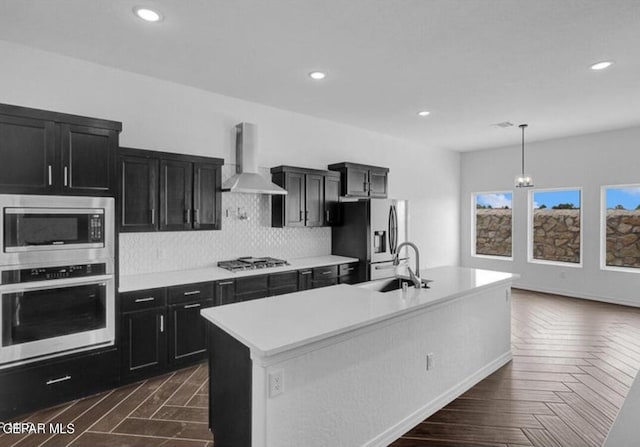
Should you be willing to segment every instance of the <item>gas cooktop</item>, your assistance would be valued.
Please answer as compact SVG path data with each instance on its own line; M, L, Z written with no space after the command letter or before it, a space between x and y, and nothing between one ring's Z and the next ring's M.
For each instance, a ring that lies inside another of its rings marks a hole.
M220 261L216 264L220 267L230 271L238 271L258 269L288 265L290 264L285 260L268 257L255 258L253 257L241 257L234 260Z

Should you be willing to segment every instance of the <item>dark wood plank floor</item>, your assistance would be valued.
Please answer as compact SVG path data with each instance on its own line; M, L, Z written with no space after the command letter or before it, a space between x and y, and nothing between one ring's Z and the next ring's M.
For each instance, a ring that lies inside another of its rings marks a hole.
M640 365L640 309L514 290L512 305L512 343L513 361L468 391L446 407L415 427L390 446L397 447L455 446L460 447L483 446L511 446L562 447L601 446L626 396Z
M601 446L640 366L640 309L514 290L512 306L512 340L514 360L394 442L390 447L414 447L431 446L454 447L489 446L514 447L525 446L558 447ZM206 365L199 365L25 416L18 419L34 422L74 422L77 431L72 435L0 435L0 446L97 446L145 446L206 447L214 445L207 424L208 371Z

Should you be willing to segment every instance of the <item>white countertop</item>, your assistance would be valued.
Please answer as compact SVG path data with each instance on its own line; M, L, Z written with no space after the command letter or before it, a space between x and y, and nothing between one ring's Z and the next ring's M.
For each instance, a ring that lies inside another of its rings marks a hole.
M434 280L430 289L410 289L405 293L401 290L383 293L352 285L338 285L250 301L203 309L201 313L207 320L219 327L250 348L252 356L267 357L399 316L491 286L508 283L516 276L509 273L458 267L440 267L421 271L421 278Z
M151 273L121 276L118 291L124 292L200 282L239 278L243 277L282 272L330 265L334 265L358 261L357 258L329 255L323 256L299 258L289 260L289 265L278 267L232 272L213 265L195 269Z

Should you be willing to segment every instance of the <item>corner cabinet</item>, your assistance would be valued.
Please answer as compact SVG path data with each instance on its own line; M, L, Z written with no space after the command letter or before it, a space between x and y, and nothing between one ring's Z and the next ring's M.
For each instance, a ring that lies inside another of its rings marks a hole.
M221 228L221 175L222 159L201 157L128 148L121 148L119 166L120 232L174 231L181 230L216 230Z
M339 172L342 186L341 195L348 197L363 197L386 198L388 194L388 168L346 162L333 164L328 166L329 170Z
M288 195L272 195L272 227L316 227L336 225L339 221L339 212L338 207L340 174L329 171L316 170L289 166L279 166L271 169L272 181L286 190Z
M115 196L117 151L119 134L123 125L118 122L0 104L0 157L3 161L0 165L0 193L60 194L106 196Z

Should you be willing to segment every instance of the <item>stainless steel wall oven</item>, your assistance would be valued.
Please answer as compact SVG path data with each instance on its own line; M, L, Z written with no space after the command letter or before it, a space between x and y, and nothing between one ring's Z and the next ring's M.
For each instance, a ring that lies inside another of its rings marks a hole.
M114 204L111 198L0 195L0 234L2 238L2 252L0 256L0 369L35 360L113 344L115 336L114 221Z

